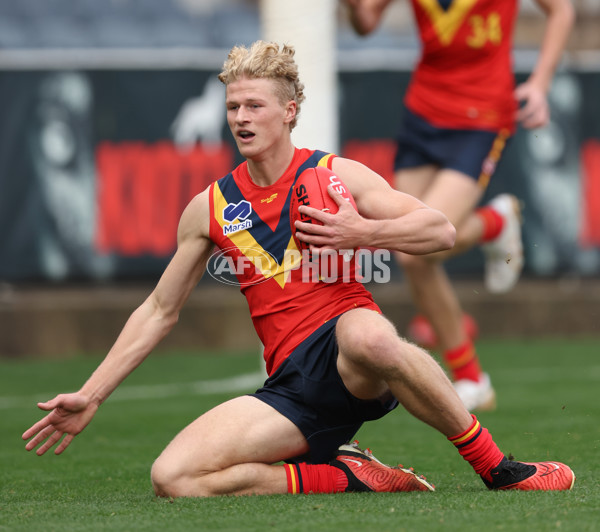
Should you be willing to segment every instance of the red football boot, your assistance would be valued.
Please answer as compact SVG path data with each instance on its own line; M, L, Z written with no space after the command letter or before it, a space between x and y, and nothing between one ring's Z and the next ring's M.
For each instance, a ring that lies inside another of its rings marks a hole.
M340 446L334 460L329 464L343 470L348 478L348 486L345 491L350 492L398 492L421 491L435 491L434 486L426 481L425 477L418 475L411 469L401 467L389 467L375 458L368 448L364 451L359 448L356 441L352 443Z
M500 464L491 471L492 481L483 480L489 489L504 490L511 489L533 491L554 491L569 490L573 487L575 480L575 474L568 466L562 463L549 461L532 463L513 461L504 458Z

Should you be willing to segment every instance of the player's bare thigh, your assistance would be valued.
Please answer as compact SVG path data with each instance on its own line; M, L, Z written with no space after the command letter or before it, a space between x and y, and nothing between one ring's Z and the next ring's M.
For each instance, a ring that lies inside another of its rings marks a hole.
M471 177L461 172L450 169L441 169L436 171L433 178L428 174L424 174L423 182L427 183L427 187L419 189L411 182L419 180L419 174L406 175L407 170L403 170L397 174L397 186L399 190L415 195L415 191L419 193L417 197L429 206L443 212L457 229L457 238L454 248L447 252L431 254L426 257L416 258L420 264L423 260L438 261L463 252L471 247L479 240L481 231L481 223L473 214L483 195L484 189ZM413 259L400 256L403 262ZM419 167L423 169L431 167Z
M267 404L252 396L243 396L228 401L219 405L202 415L181 431L169 444L155 462L152 473L154 482L160 475L160 482L168 483L182 477L198 478L216 471L221 471L235 465L247 463L257 463L270 464L305 453L309 450L307 441L297 427L288 419Z
M475 179L461 172L450 169L438 169L433 166L425 166L412 169L404 169L397 172L396 177L396 187L401 191L417 197L431 207L442 211L457 228L465 221L479 203L484 192Z
M471 422L471 417L439 364L424 350L400 338L392 324L382 315L366 309L353 309L344 314L338 321L336 329L340 351L338 358L338 370L348 390L357 397L364 399L389 398L393 395L413 415L447 435L461 433Z
M336 335L340 351L338 356L337 367L341 377L346 387L355 397L367 400L381 397L389 392L389 387L383 378L386 368L393 367L397 362L396 357L401 340L396 333L394 326L382 315L374 311L366 309L354 309L345 313L338 321L336 328Z
M439 169L437 165L425 165L412 168L404 168L397 171L394 176L395 186L398 190L411 195L420 199L424 197L428 189L433 183Z

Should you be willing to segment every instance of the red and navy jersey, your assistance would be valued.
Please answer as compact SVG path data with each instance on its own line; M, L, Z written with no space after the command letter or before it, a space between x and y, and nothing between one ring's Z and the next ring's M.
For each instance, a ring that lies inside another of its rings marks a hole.
M513 30L517 14L518 0L411 0L422 44L422 55L410 82L405 101L407 107L436 126L446 128L498 130L506 128L514 132L517 105L513 95L515 84L511 58Z
M289 211L293 185L298 177L305 169L318 166L330 167L334 154L304 149L296 149L292 162L286 171L274 184L264 187L256 185L250 177L245 161L230 174L210 185L210 239L238 266L235 272L242 292L246 297L255 329L265 348L264 354L268 374L272 374L299 343L325 322L352 308L364 307L379 311L370 294L354 275L326 283L318 279L313 282L304 282L300 255L292 235Z

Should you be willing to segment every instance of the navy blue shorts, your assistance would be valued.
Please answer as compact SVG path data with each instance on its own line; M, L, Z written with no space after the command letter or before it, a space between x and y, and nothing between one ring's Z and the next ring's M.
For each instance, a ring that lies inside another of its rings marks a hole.
M496 131L438 128L405 108L400 132L397 138L398 145L394 165L396 171L403 168L412 168L432 164L444 169L452 169L463 173L477 180L481 180L486 187L487 182L495 170L505 147L510 137L509 130Z
M262 388L252 395L268 404L293 422L301 431L307 440L311 450L306 455L294 458L289 461L315 463L328 463L339 446L350 441L365 421L379 419L392 410L398 405L398 401L390 394L386 400L361 400L353 396L346 388L337 370L338 347L335 331L338 316L321 326L299 345L281 365L274 374L269 377Z

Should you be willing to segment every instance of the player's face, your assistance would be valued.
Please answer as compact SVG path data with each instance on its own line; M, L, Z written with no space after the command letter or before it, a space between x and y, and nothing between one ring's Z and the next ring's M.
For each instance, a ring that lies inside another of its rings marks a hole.
M243 78L228 84L226 96L227 118L229 126L241 155L248 159L259 159L271 150L290 142L290 133L289 124L295 115L295 102L291 101L283 105L276 94L276 82L269 79L253 79Z

